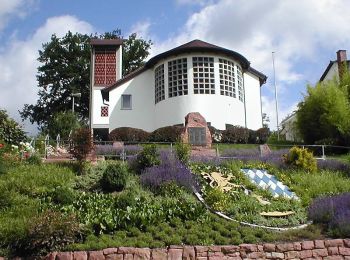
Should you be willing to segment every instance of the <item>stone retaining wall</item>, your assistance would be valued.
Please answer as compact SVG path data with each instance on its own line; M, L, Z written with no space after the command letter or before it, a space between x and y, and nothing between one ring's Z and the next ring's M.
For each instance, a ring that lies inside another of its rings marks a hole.
M274 243L256 244L242 244L238 246L171 246L165 249L134 248L126 247L110 248L98 251L94 251L64 252L52 253L45 257L45 259L52 260L97 260L101 259L110 260L128 260L151 259L167 259L171 260L194 259L202 260L211 259L285 259L326 259L331 260L346 259L350 260L350 239L334 239L330 240L321 240L297 242L273 244ZM0 260L4 259L0 257Z

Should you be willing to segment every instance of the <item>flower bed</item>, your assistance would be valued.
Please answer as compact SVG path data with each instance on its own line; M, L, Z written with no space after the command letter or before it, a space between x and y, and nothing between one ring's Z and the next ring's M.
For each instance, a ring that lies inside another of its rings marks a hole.
M283 197L274 197L272 193L265 189L260 188L251 183L249 179L241 172L239 163L230 162L220 166L197 164L192 166L192 170L200 177L202 172L213 173L219 173L224 177L228 178L231 185L231 189L220 189L217 184L212 181L210 183L202 177L201 181L202 187L201 191L207 204L215 210L219 211L238 221L270 227L289 227L307 223L307 218L306 209L302 206L300 201ZM268 216L268 212L290 213L285 216L277 216L279 217Z

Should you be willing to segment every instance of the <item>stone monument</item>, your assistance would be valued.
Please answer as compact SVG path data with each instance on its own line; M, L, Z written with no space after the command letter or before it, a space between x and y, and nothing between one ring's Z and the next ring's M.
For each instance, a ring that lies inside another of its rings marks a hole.
M190 112L185 118L185 127L181 135L181 138L182 142L191 144L193 146L200 146L208 148L210 148L212 143L211 133L210 132L205 119L200 113L196 112Z

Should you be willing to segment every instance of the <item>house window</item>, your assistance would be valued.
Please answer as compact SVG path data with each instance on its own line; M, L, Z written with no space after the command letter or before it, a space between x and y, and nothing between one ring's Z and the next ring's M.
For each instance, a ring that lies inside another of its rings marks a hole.
M121 98L122 96L121 101L121 109L129 110L132 109L132 99L131 95L122 95Z
M155 69L155 103L157 103L165 99L164 79L164 64L162 64Z
M168 94L169 98L184 95L188 95L188 88L187 67L187 58L183 58L175 60L168 62L168 86L169 92Z
M220 85L220 94L223 95L232 97L236 98L235 78L235 67L234 63L225 59L219 59L219 65Z
M101 117L108 117L108 106L101 106Z
M243 77L242 70L238 65L237 68L237 78L238 92L238 96L239 100L243 102L244 100L244 92Z
M192 58L193 64L193 75L194 85L193 83L194 89L194 94L215 94L215 86L214 65L214 58L210 57L194 57Z

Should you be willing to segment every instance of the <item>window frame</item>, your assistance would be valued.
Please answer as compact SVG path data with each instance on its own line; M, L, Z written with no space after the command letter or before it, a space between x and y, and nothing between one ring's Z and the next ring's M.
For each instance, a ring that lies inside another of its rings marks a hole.
M121 97L121 110L132 110L132 95L130 94L122 94ZM124 101L124 97L130 97L130 105L129 107L125 107Z

